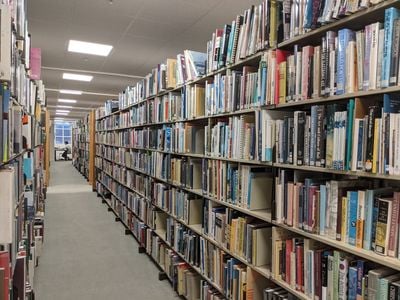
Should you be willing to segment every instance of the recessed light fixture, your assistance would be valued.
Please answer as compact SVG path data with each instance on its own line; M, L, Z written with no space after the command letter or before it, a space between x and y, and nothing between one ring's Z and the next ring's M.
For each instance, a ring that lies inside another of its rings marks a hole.
M69 113L57 112L56 111L56 115L60 115L67 116L68 114Z
M61 89L59 92L63 94L69 94L78 95L82 95L83 92L82 91L74 90L69 90Z
M65 103L76 103L77 101L78 100L70 99L58 99L58 102Z
M73 108L73 106L63 105L57 105L58 108Z
M113 46L104 44L95 43L80 41L74 40L70 40L68 46L68 51L71 52L87 54L101 56L108 56L113 48Z
M70 110L61 110L57 109L56 112L65 113L70 113Z
M63 79L70 80L83 81L88 82L92 81L93 77L94 76L88 75L77 74L69 73L63 73Z

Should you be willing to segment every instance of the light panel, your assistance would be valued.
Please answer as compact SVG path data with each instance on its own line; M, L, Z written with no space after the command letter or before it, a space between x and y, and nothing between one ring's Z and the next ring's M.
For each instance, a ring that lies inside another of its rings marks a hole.
M63 73L63 79L68 80L82 81L87 82L91 82L93 78L93 76L89 75L76 74L72 73Z
M68 51L71 52L101 56L108 56L113 48L113 46L104 44L94 43L82 41L72 40L70 40L68 46Z

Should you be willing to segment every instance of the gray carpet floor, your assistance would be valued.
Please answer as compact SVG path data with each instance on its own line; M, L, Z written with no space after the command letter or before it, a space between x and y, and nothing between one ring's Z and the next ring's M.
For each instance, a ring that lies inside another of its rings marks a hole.
M138 253L138 244L132 237L124 235L124 226L115 220L114 216L94 193L82 175L68 162L58 162L52 162L51 180L46 202L45 230L45 242L38 266L35 271L35 279L34 286L37 300L92 299L100 300L105 299L178 299L170 284L166 281L158 281L158 270L146 255Z

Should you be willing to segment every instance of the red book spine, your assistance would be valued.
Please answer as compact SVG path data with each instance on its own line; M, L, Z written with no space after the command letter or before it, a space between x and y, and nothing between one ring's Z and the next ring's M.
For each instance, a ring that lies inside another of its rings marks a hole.
M290 284L291 274L291 259L290 259L293 247L293 243L292 239L288 239L287 241L286 239L286 249L285 262L286 260L285 267L285 281L289 284Z
M296 248L296 290L304 292L304 274L303 276L304 270L304 249L303 245L297 245Z
M312 232L313 226L313 221L315 212L314 208L315 204L314 204L317 187L315 186L311 186L309 187L308 196L308 208L307 225L308 230L306 231Z
M324 250L318 250L314 252L315 275L314 277L315 279L315 298L316 300L321 299L322 295L322 277L321 279L322 273L322 266L321 262L322 252Z
M10 260L9 253L5 251L1 252L0 253L0 268L4 269L5 271L4 282L0 284L3 284L4 286L4 296L3 294L4 299L9 299L9 289L10 271Z

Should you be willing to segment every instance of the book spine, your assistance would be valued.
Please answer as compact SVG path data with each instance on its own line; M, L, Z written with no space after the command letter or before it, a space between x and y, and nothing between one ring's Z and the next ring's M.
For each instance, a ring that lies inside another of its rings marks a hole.
M389 236L388 235L388 229L390 225L390 221L391 209L391 205L390 201L383 199L379 199L378 213L376 225L375 248L375 252L383 255L387 255L387 248Z
M325 106L321 105L320 105L318 106L317 107L317 123L316 128L317 126L316 133L316 148L315 165L318 167L325 167L325 128L324 124L325 116Z
M306 116L306 112L300 112L298 113L297 134L297 159L296 164L300 166L304 164L304 151L305 143L304 145L305 135Z
M389 87L390 71L390 64L392 49L392 39L394 26L394 22L398 17L398 12L396 8L392 7L386 10L385 9L384 34L384 43L383 54L382 69L382 73L381 77L382 81L381 86L384 87Z
M397 84L398 70L399 65L400 45L400 19L397 19L394 23L393 37L392 42L392 52L390 64L390 69L389 86L393 86Z
M395 192L394 200L393 200L391 216L390 220L391 220L390 224L389 235L388 252L388 256L392 257L396 257L397 253L398 242L399 226L399 204L400 206L399 199L399 194Z
M327 42L325 37L322 37L321 50L321 83L320 88L322 97L323 96L325 96L327 83L327 74L328 66L327 68L328 58L328 53Z
M363 79L363 90L365 90L365 91L369 89L370 71L370 58L372 39L372 34L371 25L367 25L365 28L365 45L364 58Z
M338 49L337 70L337 87L336 94L340 95L345 93L346 81L346 44L347 46L346 40L347 30L343 29L338 31Z
M358 193L356 192L350 192L349 206L348 223L347 222L348 230L348 243L351 245L355 246L356 242L356 227L357 217L358 197Z
M318 116L317 112L318 106L314 106L311 108L311 112L310 137L310 158L309 165L311 166L315 166L316 160L316 150L317 152L316 146L317 148L316 141L317 125L318 121L317 120Z
M367 141L366 156L365 167L365 171L370 172L372 171L373 154L374 136L374 125L377 114L377 111L379 108L375 106L371 106L369 109L368 118L368 122Z

